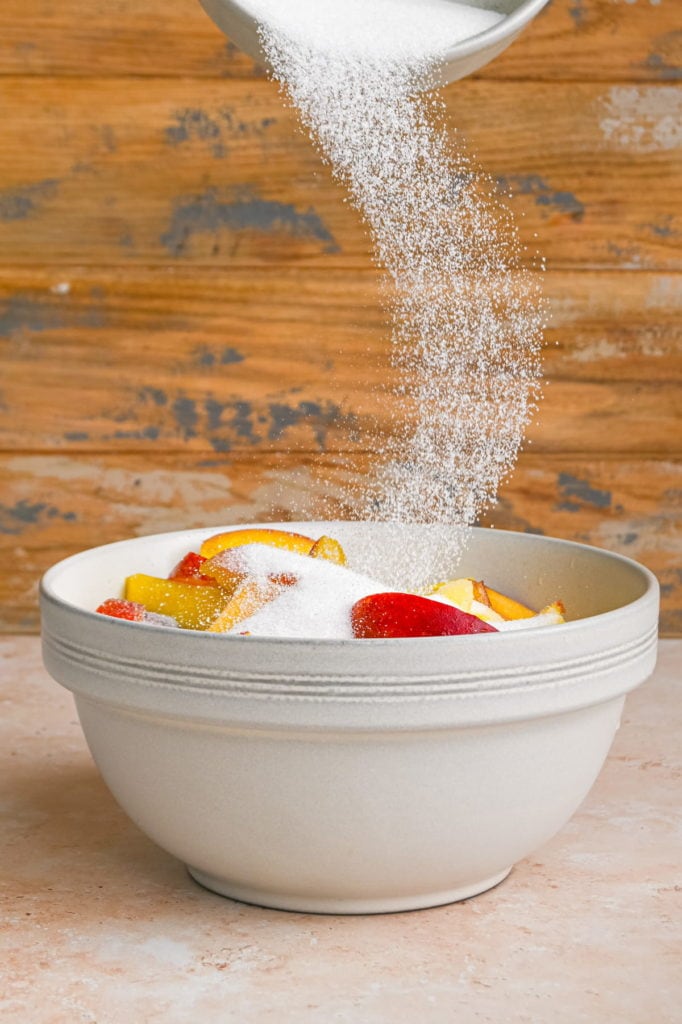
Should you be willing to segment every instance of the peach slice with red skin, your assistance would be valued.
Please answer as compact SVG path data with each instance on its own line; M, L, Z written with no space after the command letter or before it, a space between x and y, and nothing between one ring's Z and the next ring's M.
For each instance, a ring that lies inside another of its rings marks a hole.
M385 592L368 596L357 601L351 609L351 620L354 636L363 639L425 637L467 635L482 633L497 632L495 627L453 606L416 595L397 592Z
M178 563L171 572L168 579L199 584L216 585L216 581L210 575L206 575L203 571L203 567L207 560L204 556L190 550Z
M139 622L143 621L146 610L144 606L140 603L128 600L120 599L107 599L96 609L97 613L120 619Z

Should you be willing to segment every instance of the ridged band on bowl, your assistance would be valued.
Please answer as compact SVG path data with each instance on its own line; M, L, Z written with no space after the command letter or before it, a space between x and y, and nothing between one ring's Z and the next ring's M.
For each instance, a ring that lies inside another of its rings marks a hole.
M44 635L44 659L50 673L83 699L92 700L127 713L235 728L287 730L378 731L500 724L571 711L617 698L640 684L652 672L656 657L656 629L592 656L576 658L569 662L528 666L526 670L470 670L459 673L405 676L400 679L363 676L352 677L318 673L293 677L260 672L233 672L177 665L169 676L166 666L152 666L137 659L110 657L84 645Z
M562 661L556 664L527 665L522 667L456 671L444 673L409 675L397 679L393 676L299 673L292 677L275 672L201 668L191 664L153 665L146 660L105 653L81 643L65 640L44 631L44 645L48 654L62 659L89 672L109 677L123 675L128 681L193 693L203 691L217 695L254 696L269 698L333 698L341 700L364 698L379 701L398 697L402 699L441 696L464 696L485 692L491 694L559 686L584 677L607 674L636 659L646 656L656 649L657 631L655 627L641 635L598 653Z
M495 723L569 711L620 697L645 680L655 666L658 585L650 571L620 556L556 539L475 529L461 574L480 572L528 589L528 603L556 590L581 617L562 625L476 636L371 640L329 640L235 636L154 627L108 618L91 611L106 589L117 587L126 571L162 571L188 549L201 543L207 531L188 531L120 542L70 557L46 573L41 586L45 662L52 675L80 697L131 713L183 719L187 722L240 725L256 728L388 729ZM358 523L300 523L288 527L314 537L326 532L338 536L355 565L374 555L382 569L395 546L392 526ZM422 559L435 552L439 566L446 533L414 527L414 542L429 542L411 558L426 572Z

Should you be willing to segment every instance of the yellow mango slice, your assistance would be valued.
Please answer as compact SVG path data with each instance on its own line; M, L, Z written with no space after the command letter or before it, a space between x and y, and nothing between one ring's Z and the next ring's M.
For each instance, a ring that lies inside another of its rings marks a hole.
M323 535L314 543L309 553L310 557L321 558L340 565L345 565L347 560L342 546L338 541L328 536Z
M230 597L218 587L159 578L144 574L136 574L127 578L125 586L125 596L127 600L139 602L149 611L172 616L182 628L203 630L207 628L224 607Z
M508 620L520 619L533 617L536 613L519 602L486 586L486 589L490 604L493 610L499 614L503 619Z
M552 621L558 624L561 624L565 622L565 607L562 601L556 600L541 610L538 614L544 616L551 617Z
M213 536L204 541L200 549L200 554L208 559L227 549L257 543L288 549L300 554L308 555L315 544L314 540L297 533L265 528L247 528L221 533Z

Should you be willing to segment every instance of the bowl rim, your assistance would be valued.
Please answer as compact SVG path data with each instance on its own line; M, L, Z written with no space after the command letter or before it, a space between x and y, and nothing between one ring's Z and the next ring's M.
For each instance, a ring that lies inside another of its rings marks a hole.
M443 66L456 59L473 55L488 46L492 46L505 41L517 33L529 22L548 4L550 0L523 0L511 14L503 15L502 19L493 26L478 33L451 46L437 57L437 65Z
M66 569L81 560L85 561L103 551L138 542L203 535L210 536L210 531L221 532L257 527L280 528L294 530L298 527L332 525L336 523L361 523L361 520L298 520L289 522L254 522L200 527L131 537L88 548L62 559L45 571L39 582L39 599L90 622L116 630L144 630L157 635L163 627L106 616L61 597L56 591L57 580ZM595 625L614 623L621 617L646 607L659 595L659 583L654 573L644 565L622 554L581 542L551 536L487 527L472 527L471 531L525 538L536 537L539 542L569 546L602 556L628 566L641 576L646 585L644 591L638 598L610 610L559 624L533 627L533 635L560 630L562 636L585 629L587 623ZM187 629L169 629L166 634L185 638L204 637L203 642L243 642L285 647L310 644L330 649L357 645L358 638L277 637L264 635L252 636ZM387 638L363 639L362 645L387 646L414 644L446 644L455 641L460 645L480 642L479 635L465 636ZM509 630L482 634L496 643L517 643L519 631ZM525 637L529 632L522 629L521 634Z

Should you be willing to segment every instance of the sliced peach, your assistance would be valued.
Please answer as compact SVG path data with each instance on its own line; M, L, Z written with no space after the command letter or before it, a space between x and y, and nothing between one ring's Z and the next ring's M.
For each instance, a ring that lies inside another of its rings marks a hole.
M545 616L557 624L561 624L565 622L565 607L562 601L556 600L541 610L537 615Z
M490 605L504 620L512 620L532 617L537 613L517 601L486 586L487 593Z
M229 597L219 587L210 585L200 586L185 581L164 579L144 574L135 574L127 578L125 586L125 600L139 603L148 611L173 617L181 627L192 629L205 629L215 618L225 605Z
M310 557L321 558L339 565L345 565L347 560L343 548L339 542L333 538L323 535L314 543L309 553Z
M210 577L222 588L231 594L251 573L242 554L238 548L229 548L218 553L205 561L202 566L202 572Z
M438 585L431 591L431 596L437 597L441 600L446 600L461 610L474 615L486 622L493 624L502 621L502 617L492 609L484 583L470 578L457 578Z
M266 528L246 528L226 532L215 535L204 541L200 549L201 555L207 558L211 558L220 552L232 548L257 543L287 549L303 555L308 555L315 544L315 540L296 533Z
M467 613L452 605L421 596L399 592L384 592L370 595L357 601L351 608L351 620L354 637L361 639L423 637L467 635L496 632L496 628L473 615Z
M269 580L248 579L241 583L221 612L208 628L209 632L221 633L228 632L239 623L249 618L281 593L281 586Z
M203 556L195 552L189 552L181 559L168 576L169 579L200 584L215 585L215 580L208 575L202 574L202 567L206 560Z
M127 600L117 599L107 599L96 609L97 613L130 621L135 621L139 622L143 621L145 613L145 609L143 605L139 603Z
M474 581L468 578L458 578L439 584L433 589L432 593L440 599L445 599L463 611L469 612L475 595Z

